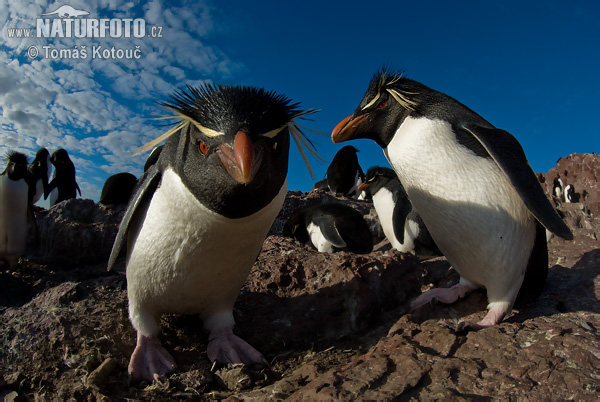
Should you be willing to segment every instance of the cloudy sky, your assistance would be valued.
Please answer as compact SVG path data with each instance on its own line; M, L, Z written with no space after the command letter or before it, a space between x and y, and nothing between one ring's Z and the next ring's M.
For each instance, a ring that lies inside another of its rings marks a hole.
M98 200L104 180L110 175L124 170L140 176L146 155L132 158L134 150L165 131L149 118L160 111L153 101L162 100L183 84L197 85L205 81L258 86L284 94L308 108L321 109L306 126L329 134L337 122L352 113L359 102L373 73L383 65L405 71L405 75L459 99L493 124L511 132L521 142L535 171L547 172L559 158L574 152L599 152L600 138L597 125L600 60L598 55L600 2L526 1L405 2L401 1L360 2L286 1L228 1L128 2L115 0L35 2L0 0L0 156L10 149L22 150L32 158L39 147L66 148L75 164L83 197ZM90 13L80 18L144 19L147 36L140 38L17 38L14 30L35 28L40 17L65 5ZM313 182L297 150L291 150L289 189L310 190ZM387 165L380 149L370 141L356 141L363 169L375 164ZM329 161L342 145L331 144L329 138L312 135L322 156ZM101 52L113 49L127 55L136 49L138 58L121 58ZM328 165L311 160L318 180L322 178ZM85 47L88 57L80 56Z

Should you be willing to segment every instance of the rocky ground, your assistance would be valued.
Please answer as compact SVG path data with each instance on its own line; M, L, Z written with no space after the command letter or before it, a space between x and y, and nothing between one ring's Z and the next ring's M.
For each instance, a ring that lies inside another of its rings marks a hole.
M297 208L326 200L329 196L316 192L305 194L291 192L236 303L236 333L265 354L271 369L228 368L212 369L205 352L207 339L198 317L170 315L163 318L161 339L178 363L178 369L163 385L127 384L127 363L135 343L135 334L129 322L123 258L113 272L106 272L106 263L123 209L107 211L88 200L71 200L38 212L39 240L17 267L0 269L0 396L7 400L48 399L233 399L409 399L458 398L594 399L600 398L600 251L597 236L600 223L600 157L590 154L573 154L539 177L550 193L556 175L575 187L580 197L577 203L563 204L559 208L575 235L574 242L555 238L549 242L550 270L546 287L540 299L519 307L500 325L477 332L457 333L452 328L463 318L480 319L485 313L486 293L478 291L451 306L431 305L411 315L408 302L430 286L449 286L459 278L443 258L421 262L412 255L395 252L383 240L370 255L358 255L347 253L323 254L279 235L284 220ZM370 203L346 201L373 218ZM374 234L378 236L376 219L372 219Z

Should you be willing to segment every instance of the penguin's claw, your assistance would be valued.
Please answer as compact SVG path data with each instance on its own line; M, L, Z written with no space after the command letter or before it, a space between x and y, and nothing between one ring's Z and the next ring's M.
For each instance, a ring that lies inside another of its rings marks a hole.
M209 335L209 342L207 348L207 354L210 360L219 364L230 364L235 365L239 364L252 365L264 365L268 367L268 364L260 352L259 352L242 339L234 335L231 328L221 329L222 330L212 331Z
M176 369L176 364L172 356L166 351L157 338L153 337L147 337L138 332L137 345L131 357L128 369L130 382L142 381L144 380L154 383L158 383L165 378L165 375Z

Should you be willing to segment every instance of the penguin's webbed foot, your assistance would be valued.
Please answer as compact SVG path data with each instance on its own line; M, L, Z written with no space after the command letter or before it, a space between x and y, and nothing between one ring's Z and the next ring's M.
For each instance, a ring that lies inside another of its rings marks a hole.
M136 347L130 359L128 369L130 382L141 381L145 380L154 383L160 382L164 378L166 374L172 371L176 368L176 364L173 358L161 344L159 340L155 337L147 337L138 332L137 343Z
M498 302L494 303L489 303L489 310L485 317L480 321L476 323L465 321L459 323L456 328L456 332L478 331L478 330L490 327L500 323L508 313L511 309L512 303L504 302Z
M254 365L269 366L263 355L242 339L234 335L231 328L224 328L217 330L211 331L209 335L209 342L207 348L207 354L210 360L218 365L227 364L238 365L236 364Z
M428 304L433 302L435 300L439 301L445 304L450 304L463 297L468 293L474 289L470 286L459 283L449 288L434 288L427 291L411 302L411 311L413 311Z

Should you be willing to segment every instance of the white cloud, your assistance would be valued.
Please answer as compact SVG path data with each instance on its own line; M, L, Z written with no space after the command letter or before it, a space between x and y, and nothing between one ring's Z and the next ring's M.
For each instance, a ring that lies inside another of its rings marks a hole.
M62 1L48 2L40 0L34 2L0 2L0 64L4 66L0 71L0 155L12 148L33 156L39 147L46 147L52 152L59 148L67 149L77 169L77 179L86 198L98 199L104 179L110 174L127 170L139 177L147 155L131 158L133 150L161 134L163 129L147 119L160 110L154 101L164 99L176 88L188 83L193 85L230 75L243 67L206 40L215 27L210 9L203 1L184 2L182 6L170 6L158 0L150 1L143 5L115 0L97 0L93 1L73 0L67 3L75 8L88 11L91 17L145 18L148 26L161 26L163 38L59 38L9 38L7 28L34 28L39 15L56 9L66 3ZM85 45L89 57L85 59L47 59L43 53L34 60L27 58L26 49L34 44L40 51L44 45L59 49L80 49ZM142 55L141 59L92 59L91 48L99 45L105 48L133 49L138 45Z

